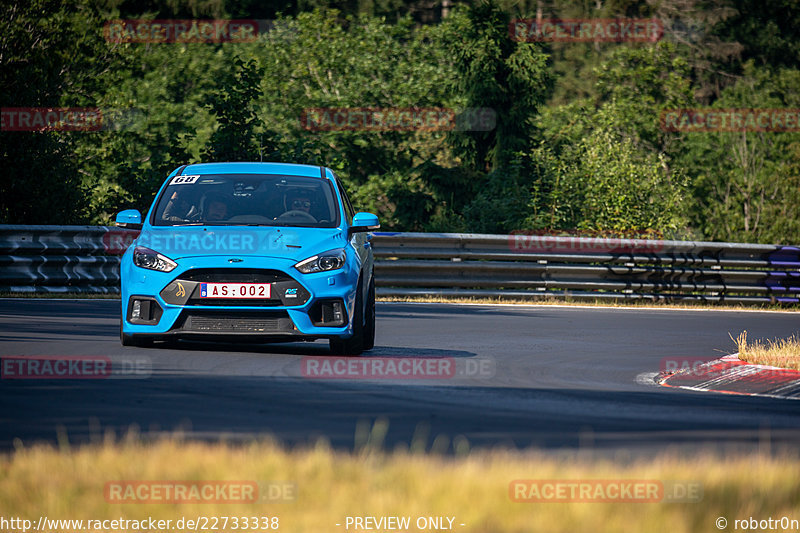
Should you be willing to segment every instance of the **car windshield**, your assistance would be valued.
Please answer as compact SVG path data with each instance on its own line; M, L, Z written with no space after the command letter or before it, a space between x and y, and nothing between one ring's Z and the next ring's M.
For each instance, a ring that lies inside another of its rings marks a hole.
M339 210L334 191L330 182L321 178L293 176L244 174L194 175L173 176L159 199L152 221L157 226L194 225L248 225L293 226L329 228L337 227L339 223Z

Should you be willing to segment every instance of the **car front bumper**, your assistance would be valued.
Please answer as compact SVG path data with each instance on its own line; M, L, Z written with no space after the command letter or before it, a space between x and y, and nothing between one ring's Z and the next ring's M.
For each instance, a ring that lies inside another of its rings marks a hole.
M292 261L280 258L246 257L231 265L227 257L207 256L180 259L177 268L168 273L136 267L127 252L121 263L123 333L138 336L187 336L254 337L264 340L331 338L346 338L352 335L352 319L358 285L358 275L350 263L335 271L303 275L294 269ZM262 300L235 299L213 300L199 297L202 282L270 283L270 298Z

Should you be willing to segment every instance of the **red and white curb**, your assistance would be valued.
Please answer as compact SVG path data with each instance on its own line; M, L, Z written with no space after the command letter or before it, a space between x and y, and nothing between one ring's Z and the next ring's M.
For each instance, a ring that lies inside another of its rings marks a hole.
M764 365L748 363L740 360L737 353L720 359L701 364L689 369L681 369L675 372L662 372L654 378L659 385L698 391L711 391L736 394L800 400L800 371L778 368Z

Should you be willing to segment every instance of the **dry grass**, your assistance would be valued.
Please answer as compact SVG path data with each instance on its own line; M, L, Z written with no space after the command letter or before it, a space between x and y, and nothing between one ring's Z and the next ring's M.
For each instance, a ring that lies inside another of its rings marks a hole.
M379 297L377 301L390 302L431 303L502 304L532 305L586 306L599 307L665 309L701 310L728 311L771 311L794 312L800 311L800 306L785 306L777 304L752 305L710 304L687 302L677 302L634 300L618 301L597 299L593 300L578 300L567 297L561 298L546 296L532 300L525 300L509 298L475 297L463 297L437 296L417 296L401 297L389 296Z
M738 345L739 359L747 362L772 366L800 371L800 338L796 335L783 339L768 340L764 342L758 341L748 344L747 331L743 331L734 341Z
M619 301L598 299L594 300L581 300L568 297L543 296L535 299L529 299L486 297L433 296L418 296L400 297L390 296L378 297L377 301L388 302L478 304L552 305L567 306L585 306L629 308L708 310L745 311L771 311L794 312L800 311L800 306L794 306L775 304L759 304L745 305L723 304L709 304L689 302L679 302L636 300L627 300ZM104 299L119 300L119 294L47 293L0 293L0 298L49 299Z
M402 449L388 453L369 446L356 453L335 452L322 442L312 448L288 450L266 440L245 445L210 444L170 439L147 444L133 438L120 443L110 441L73 449L36 446L0 456L0 515L37 519L40 515L62 519L155 518L176 520L182 516L279 516L281 531L300 533L344 530L345 516L455 516L455 530L467 533L506 533L599 531L665 533L716 531L714 522L720 515L727 518L732 529L734 519L780 517L799 518L797 504L800 499L800 459L796 456L723 456L666 454L658 458L624 462L559 458L536 452L482 451L469 453L462 441L457 457L415 453ZM116 480L234 480L289 481L297 484L297 499L292 502L257 504L108 504L104 498L104 483ZM700 503L517 503L509 500L509 482L518 479L626 479L701 482L704 495Z

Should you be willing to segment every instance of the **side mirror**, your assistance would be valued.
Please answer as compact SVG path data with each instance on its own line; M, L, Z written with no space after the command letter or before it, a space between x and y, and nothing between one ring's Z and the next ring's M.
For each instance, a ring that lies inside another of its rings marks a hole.
M134 209L120 211L116 216L115 221L117 226L120 227L130 229L142 229L142 218L140 212Z
M374 214L366 212L360 212L355 214L351 225L349 229L350 234L361 232L366 232L379 229L380 227L378 217Z

